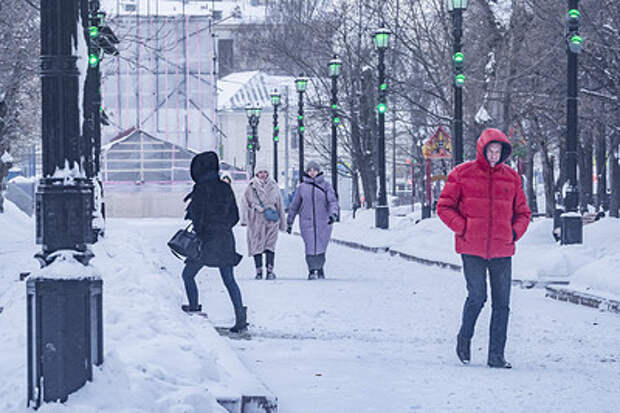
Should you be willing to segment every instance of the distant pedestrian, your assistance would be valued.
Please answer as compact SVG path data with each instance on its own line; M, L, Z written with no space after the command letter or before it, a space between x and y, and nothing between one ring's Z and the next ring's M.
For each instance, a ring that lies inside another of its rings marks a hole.
M458 334L456 351L460 361L467 365L470 360L470 344L477 318L487 299L487 289L486 278L488 269L491 288L492 310L487 364L491 367L511 368L504 355L508 322L512 267L511 258L515 251L515 242L525 234L530 221L531 215L518 173L503 162L511 155L512 147L505 135L499 129L485 129L478 140L476 159L459 165L451 171L437 204L437 215L455 234L455 251L461 254L468 295L464 306L460 330Z
M222 181L230 185L232 184L232 179L230 175L226 172L222 172L220 178Z
M256 170L256 174L250 181L242 199L242 225L248 225L247 233L248 253L254 257L256 272L255 279L259 280L263 278L263 254L265 255L266 267L265 279L272 280L276 278L274 269L276 245L279 230L285 231L286 227L285 217L280 190L277 183L269 175L267 168L258 166Z
M306 166L306 171L302 178L302 182L297 187L294 198L289 206L287 222L287 232L291 233L294 219L299 213L300 230L305 246L305 257L309 271L308 280L325 278L324 268L325 260L325 253L332 233L332 224L338 220L339 214L339 207L337 198L334 190L329 182L325 180L319 165L316 161L309 161Z
M231 187L219 179L219 161L216 152L205 152L195 156L192 160L190 170L192 178L195 182L192 192L188 196L190 202L186 210L186 218L191 220L195 231L198 235L202 242L201 254L198 260L187 259L182 273L189 304L181 307L186 312L202 312L202 307L199 303L198 291L195 280L197 274L203 266L218 268L233 305L235 313L236 324L229 331L234 332L241 332L247 329L247 308L243 306L241 293L234 277L233 269L240 261L242 257L236 252L234 236L232 230L239 220L238 208Z

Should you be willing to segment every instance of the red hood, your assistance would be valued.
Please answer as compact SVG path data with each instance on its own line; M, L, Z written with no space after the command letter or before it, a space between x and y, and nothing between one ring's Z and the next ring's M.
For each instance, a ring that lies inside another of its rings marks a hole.
M477 142L477 146L476 161L488 167L489 163L486 158L485 154L486 146L492 142L497 142L502 144L502 152L498 165L504 162L510 155L512 151L512 145L504 133L498 129L492 128L488 128L482 132Z

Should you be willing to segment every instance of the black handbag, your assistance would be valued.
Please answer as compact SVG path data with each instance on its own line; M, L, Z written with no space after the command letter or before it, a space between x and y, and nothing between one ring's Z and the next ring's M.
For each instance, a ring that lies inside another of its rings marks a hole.
M202 243L197 234L193 230L189 230L192 224L189 224L187 227L176 232L167 244L171 250L172 253L180 259L184 257L194 260L199 259L201 253Z

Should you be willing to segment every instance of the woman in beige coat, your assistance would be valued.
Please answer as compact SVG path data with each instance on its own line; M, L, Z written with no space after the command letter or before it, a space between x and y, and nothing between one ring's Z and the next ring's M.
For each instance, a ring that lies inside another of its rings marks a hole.
M278 185L269 175L267 168L257 167L255 176L250 181L241 201L242 209L242 225L247 225L247 238L249 254L254 257L256 269L256 279L263 279L263 252L266 257L266 280L275 279L274 269L275 249L279 230L285 231L286 227L285 215L280 192ZM267 208L272 210L266 212Z

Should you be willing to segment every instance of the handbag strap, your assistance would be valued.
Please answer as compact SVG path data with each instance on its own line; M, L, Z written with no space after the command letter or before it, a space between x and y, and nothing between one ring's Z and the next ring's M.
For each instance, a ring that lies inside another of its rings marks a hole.
M317 188L323 192L326 193L325 189L320 186L314 182L310 182L304 181L304 183L308 184Z
M253 185L252 188L258 200L261 207L262 208L264 209L265 208L263 203L260 198L256 189Z
M171 253L179 259L183 261L184 259L185 261L185 258L179 254L174 251L175 250L170 249Z

